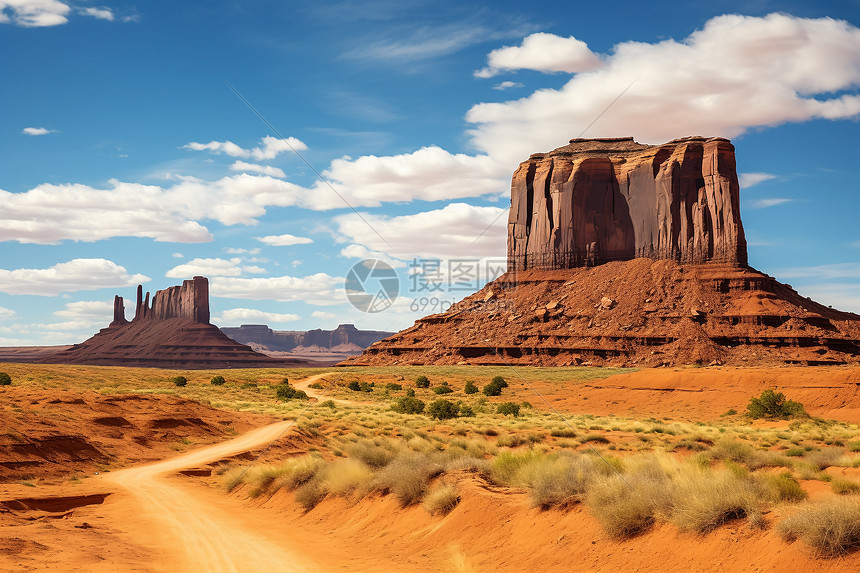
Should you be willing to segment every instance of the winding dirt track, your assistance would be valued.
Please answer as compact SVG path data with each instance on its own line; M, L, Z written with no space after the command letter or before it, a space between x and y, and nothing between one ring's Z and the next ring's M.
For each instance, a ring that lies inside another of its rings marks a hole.
M131 498L126 505L129 516L143 532L144 541L163 555L162 561L167 571L212 572L277 571L300 572L318 570L318 566L308 562L302 553L289 551L281 537L270 538L263 527L255 527L252 520L245 519L226 503L225 496L197 485L187 483L170 475L183 469L192 468L263 446L281 435L289 426L290 422L279 422L258 429L226 442L196 450L177 457L104 475L104 480L126 491Z

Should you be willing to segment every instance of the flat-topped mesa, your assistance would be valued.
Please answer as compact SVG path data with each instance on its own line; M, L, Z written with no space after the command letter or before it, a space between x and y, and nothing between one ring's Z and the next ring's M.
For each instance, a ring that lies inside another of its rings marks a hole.
M208 278L196 275L192 280L185 280L181 286L174 286L156 292L152 299L152 305L149 304L150 293L148 291L144 300L141 284L137 289L137 299L135 321L147 319L159 320L173 318L187 319L202 324L209 324L210 317L209 304L209 293Z
M747 266L746 243L739 210L739 189L733 145L725 138L688 137L653 146L639 144L630 137L606 139L574 139L567 145L547 153L535 154L519 166L512 178L508 236L508 270L572 268L643 257L695 264L712 261Z

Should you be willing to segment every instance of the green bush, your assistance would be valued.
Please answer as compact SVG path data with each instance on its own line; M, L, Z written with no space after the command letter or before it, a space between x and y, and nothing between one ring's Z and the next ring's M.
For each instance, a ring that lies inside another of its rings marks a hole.
M784 455L791 457L800 457L804 455L805 451L803 448L788 448L784 453Z
M461 405L459 411L459 417L475 417L475 413L472 407L468 405Z
M406 391L406 396L409 397L415 397L415 390L412 388L408 388Z
M465 384L464 389L464 393L467 394L474 394L478 392L479 390L478 388L472 380L468 380Z
M425 376L421 375L416 378L415 383L416 387L421 388L429 388L430 383L429 379Z
M357 380L352 380L347 384L347 388L353 391L361 391L361 383Z
M374 383L361 382L359 386L359 390L363 392L372 392L374 387Z
M459 414L459 405L445 399L437 399L429 404L427 408L427 412L432 418L442 420L456 418Z
M397 399L391 406L391 410L404 414L419 414L423 412L425 408L425 403L421 400L409 395L407 395Z
M170 379L177 387L182 387L186 386L188 381L186 377L182 376L176 376Z
M309 384L309 388L316 389L324 389L324 387L322 383L318 382L314 382L314 383Z
M438 395L452 393L454 390L447 385L447 382L443 382L443 384L439 386L433 388L433 392Z
M393 383L387 383L385 387L387 389L385 390L393 391L397 391L402 390L402 386L401 384Z
M510 415L517 417L520 415L520 405L512 402L505 402L498 405L497 410L497 414Z
M483 393L487 396L497 396L501 395L502 389L508 387L508 383L500 376L495 376L483 389Z
M301 400L307 400L308 398L307 394L303 391L295 389L295 388L287 382L280 385L276 388L276 397L281 400L285 401L294 399Z
M8 373L2 372L0 372L0 386L5 386L10 385L12 381L11 377Z
M329 399L320 403L320 406L330 408L331 410L335 410L336 409L336 405L334 401Z
M753 397L747 406L748 415L752 418L756 419L761 418L784 419L808 416L802 404L785 398L784 394L771 390L764 390L759 397Z
M227 382L226 381L224 377L220 375L216 375L211 379L210 384L219 386L223 385Z

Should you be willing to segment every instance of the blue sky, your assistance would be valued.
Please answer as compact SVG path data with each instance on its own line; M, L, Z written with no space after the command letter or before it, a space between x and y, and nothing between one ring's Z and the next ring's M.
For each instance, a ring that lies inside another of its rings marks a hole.
M211 278L213 322L221 326L264 322L277 329L331 328L346 321L363 328L397 330L469 293L448 283L449 261L473 261L482 272L503 257L510 177L520 160L578 137L634 136L639 142L658 143L688 135L726 136L736 144L742 208L752 265L824 303L860 313L860 199L856 173L860 105L860 6L857 2L659 2L643 10L640 2L530 4L519 2L387 1L354 2L196 1L98 4L65 0L0 0L0 287L0 345L79 343L110 321L114 293L131 300L138 281L153 292L200 273ZM402 279L398 301L384 312L362 313L347 302L342 283L351 266L367 257L380 257L396 268ZM419 291L409 262L440 260L440 291ZM231 86L263 116L268 126L236 95ZM622 91L619 100L588 127Z

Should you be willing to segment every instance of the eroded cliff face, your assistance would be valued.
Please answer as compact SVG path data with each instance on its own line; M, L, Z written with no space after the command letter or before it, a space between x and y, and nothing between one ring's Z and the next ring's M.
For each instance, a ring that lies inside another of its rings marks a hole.
M137 298L135 320L144 319L162 320L172 318L178 318L190 320L202 324L209 324L210 316L208 278L196 275L192 280L185 280L182 285L170 287L156 292L152 299L152 305L149 304L150 295L148 291L144 299L141 284L137 289ZM114 322L125 321L124 316L117 316L117 304L115 301L115 311Z
M508 270L572 268L643 257L697 264L711 261L743 265L747 263L746 243L739 212L739 191L733 144L722 138L687 137L656 146L641 145L631 138L571 140L570 144L545 154L535 154L519 166L512 179L508 237Z

